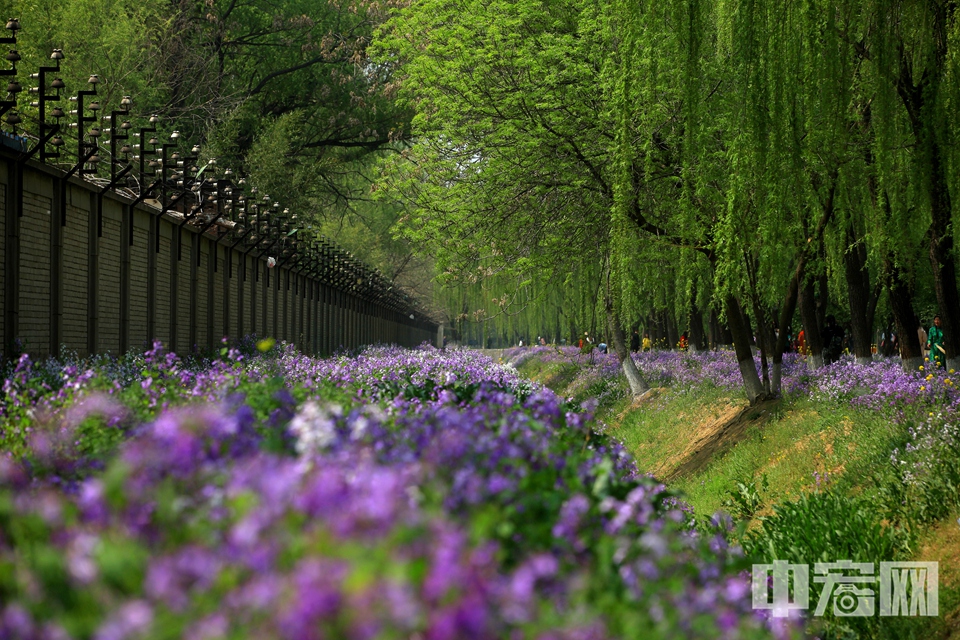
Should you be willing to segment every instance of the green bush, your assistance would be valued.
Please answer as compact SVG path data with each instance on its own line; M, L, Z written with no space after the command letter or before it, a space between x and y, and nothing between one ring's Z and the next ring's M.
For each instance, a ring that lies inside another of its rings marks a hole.
M756 562L768 563L778 560L810 565L811 575L814 563L847 560L877 565L881 561L893 561L904 557L909 549L909 537L902 529L886 524L874 503L863 499L829 491L803 495L799 500L775 506L773 516L760 518L761 528L747 535L743 541L745 552ZM829 606L825 617L813 620L822 638L850 638L885 637L880 626L886 621L878 617L834 617ZM814 610L823 586L810 579L810 615Z

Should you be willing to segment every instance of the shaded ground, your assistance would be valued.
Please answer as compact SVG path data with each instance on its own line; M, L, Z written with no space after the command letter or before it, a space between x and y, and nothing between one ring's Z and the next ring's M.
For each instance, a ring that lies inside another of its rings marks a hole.
M957 512L951 517L934 525L921 541L916 561L939 561L940 608L944 623L944 627L935 637L945 640L960 640L960 607L956 606L957 595L960 591L960 524ZM951 603L954 607L950 611Z

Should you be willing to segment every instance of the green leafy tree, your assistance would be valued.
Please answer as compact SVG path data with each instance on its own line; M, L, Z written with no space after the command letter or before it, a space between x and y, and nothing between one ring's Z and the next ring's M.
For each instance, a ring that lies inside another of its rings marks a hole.
M450 3L431 0L414 3L396 12L381 32L378 60L396 63L403 97L418 111L414 120L415 144L393 163L385 183L390 193L401 199L410 212L404 227L410 238L434 249L442 274L471 281L499 276L525 284L533 278L559 286L563 275L579 265L594 264L604 275L599 293L606 324L634 394L648 390L628 354L615 291L610 285L612 175L609 166L614 146L610 108L595 88L604 55L604 20L597 7L577 2L519 4L511 1Z

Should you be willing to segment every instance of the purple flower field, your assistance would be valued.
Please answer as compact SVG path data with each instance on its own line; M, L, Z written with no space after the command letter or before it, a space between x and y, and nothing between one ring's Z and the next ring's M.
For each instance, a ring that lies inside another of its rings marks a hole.
M957 390L953 373L930 367L914 372L903 372L899 358L879 358L869 365L857 365L851 356L842 357L838 362L810 372L803 358L797 354L784 354L782 377L783 393L788 396L807 396L817 401L846 403L871 409L900 411L910 407L920 408L934 406L943 411L955 411L960 405L960 394ZM732 351L718 350L699 353L657 350L632 354L633 359L649 385L686 388L709 384L736 392L742 389L742 380ZM583 355L574 347L533 347L509 349L504 356L505 363L518 368L529 359L536 359L544 362L576 364L581 367L570 388L584 390L601 381L614 381L622 376L615 353Z
M116 361L20 362L5 375L0 425L0 639L269 638L446 638L781 637L796 634L796 626L777 626L753 609L743 553L726 542L730 521L697 522L676 495L638 470L620 444L592 430L590 413L518 377L516 371L473 352L371 348L354 358L318 359L275 347L264 354L225 347L217 360L185 361L156 349ZM662 370L663 382L694 384L682 359ZM703 361L700 375L728 375L723 356Z

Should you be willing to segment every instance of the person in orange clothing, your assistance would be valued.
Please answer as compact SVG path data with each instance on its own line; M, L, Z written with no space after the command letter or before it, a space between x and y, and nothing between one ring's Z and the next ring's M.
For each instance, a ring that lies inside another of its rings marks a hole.
M805 333L803 329L801 329L797 337L798 353L805 356L806 355L805 340Z

